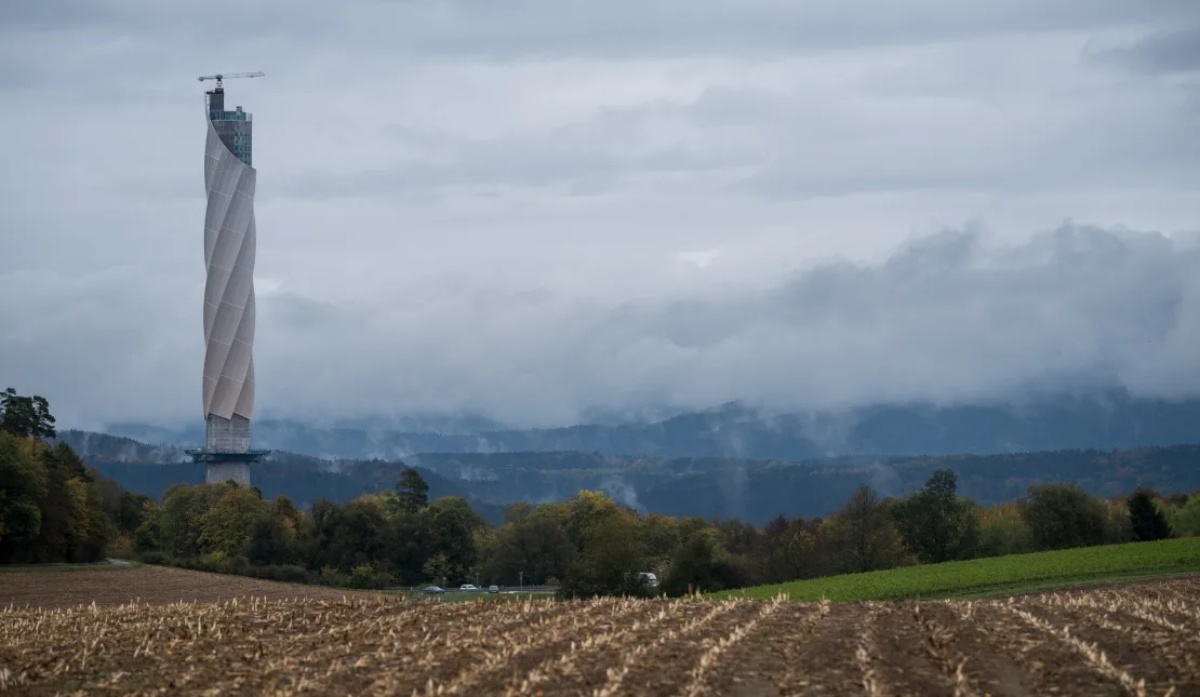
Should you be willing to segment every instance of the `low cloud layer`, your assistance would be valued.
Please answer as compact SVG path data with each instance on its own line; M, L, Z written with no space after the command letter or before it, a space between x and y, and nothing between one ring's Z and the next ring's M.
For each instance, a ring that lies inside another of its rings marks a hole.
M1200 394L1200 249L1194 239L1067 225L1012 246L979 229L960 229L915 239L880 264L830 263L754 285L722 273L721 257L689 272L712 277L712 284L640 301L600 302L538 288L444 285L417 291L399 285L371 301L324 301L284 290L260 292L258 352L260 402L268 413L297 416L476 411L513 424L571 423L584 409L635 410L647 405L700 408L736 399L783 409L838 408L882 401L928 400L951 402L1017 399L1035 393L1123 386L1139 394L1169 397ZM57 403L94 405L90 418L185 417L200 359L195 318L187 310L198 297L197 284L117 272L78 279L38 275L5 276L4 296L23 291L36 301L4 310L4 326L23 328L0 344L0 363L42 380L20 386L49 394ZM108 308L137 306L141 311L114 313Z
M278 295L263 304L264 330L276 339L263 345L263 381L275 402L352 410L358 403L401 408L480 408L493 417L520 422L570 421L582 407L635 408L646 403L699 408L738 398L782 408L834 408L881 401L920 399L955 401L1018 398L1033 392L1121 385L1141 394L1173 396L1200 394L1200 247L1156 235L1113 232L1091 227L1066 226L1014 247L988 250L988 236L978 231L948 231L907 245L880 265L826 264L756 288L724 283L683 296L617 304L589 302L532 289L524 293L480 288L444 292L408 308L402 294L373 303L321 307L298 296ZM284 380L300 373L314 376L312 384ZM719 260L705 270L719 275Z
M267 78L228 81L229 100L255 113L259 317L257 360L260 415L294 416L473 410L513 424L568 424L582 413L706 407L735 398L782 408L835 407L885 400L1018 398L1032 390L1121 385L1143 394L1196 394L1197 253L1190 234L1200 229L1200 66L1195 49L1200 8L1194 0L963 3L946 0L783 3L661 0L655 2L283 0L186 4L130 0L66 0L54 3L12 2L0 6L0 127L8 136L0 183L0 382L47 395L66 424L200 419L203 91L196 75L262 69Z

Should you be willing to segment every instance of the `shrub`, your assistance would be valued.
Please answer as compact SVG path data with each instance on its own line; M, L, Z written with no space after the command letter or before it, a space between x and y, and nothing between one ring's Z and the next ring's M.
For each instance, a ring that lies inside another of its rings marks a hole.
M1091 496L1077 486L1069 484L1050 484L1030 487L1027 494L1019 503L1022 515L1028 527L1035 549L1042 550L1064 549L1104 544L1114 536L1112 517L1108 506L1103 502Z
M135 544L131 536L127 534L122 534L109 544L107 551L107 556L118 559L134 560L138 558Z
M138 555L138 559L143 563L153 565L169 565L173 563L164 552L157 550L149 550Z
M391 585L392 581L390 574L376 569L371 564L358 564L352 571L349 580L349 587L357 589L381 589Z
M310 573L305 568L295 565L267 565L251 567L250 574L258 578L280 582L295 583L307 583L311 582Z

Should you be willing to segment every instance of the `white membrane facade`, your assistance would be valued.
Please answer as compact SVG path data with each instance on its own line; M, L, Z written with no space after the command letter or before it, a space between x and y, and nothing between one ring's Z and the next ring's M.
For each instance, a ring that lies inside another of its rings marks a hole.
M249 146L250 115L241 111L224 112L223 93L220 100L212 99L206 116L207 128L205 171L207 202L204 241L206 276L203 319L205 342L205 356L203 376L203 408L207 424L206 450L213 452L248 452L250 444L250 422L254 406L254 368L252 355L255 327L255 300L253 282L256 243L254 209L256 170L250 165ZM230 144L235 137L239 139L237 155ZM235 136L229 126L235 125L238 132ZM225 134L224 138L217 132L219 126Z

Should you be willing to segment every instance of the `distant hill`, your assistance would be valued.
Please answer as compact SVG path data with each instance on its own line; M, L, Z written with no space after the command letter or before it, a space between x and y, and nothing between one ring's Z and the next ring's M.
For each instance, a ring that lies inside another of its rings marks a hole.
M1030 485L1059 481L1074 482L1095 494L1107 497L1125 495L1141 484L1168 493L1200 490L1200 444L1121 450L1070 450L991 455L853 457L800 461L710 457L610 457L596 453L560 452L420 454L406 458L405 462L422 470L431 486L431 496L461 495L491 520L497 520L504 506L517 501L536 503L569 498L582 489L604 490L621 503L646 511L681 516L739 518L761 524L778 514L813 516L832 513L860 483L870 484L883 495L900 496L919 488L935 469L951 468L960 474L960 492L986 504L1019 498ZM269 497L285 494L303 505L323 496L340 500L392 487L403 464L395 461L330 461L278 452L253 470L254 483ZM203 482L204 467L180 462L179 451L98 434L64 430L60 438L74 446L91 465L131 490L158 496L173 482Z
M320 498L348 501L364 493L373 493L394 487L400 472L408 464L397 461L334 461L276 451L267 460L254 466L252 481L268 498L285 495L302 505L307 505ZM205 482L205 466L193 463L181 448L148 445L126 438L75 430L60 431L58 440L67 443L81 455L87 463L128 490L160 498L168 487L178 483L197 484ZM495 522L500 520L504 507L488 503L457 482L418 466L429 485L431 497L460 496L467 499L478 512Z
M1080 396L1061 396L1029 401L1021 405L1001 404L946 406L923 404L877 406L840 413L773 414L734 403L710 410L677 415L660 421L592 424L546 429L496 429L494 423L480 418L434 421L411 420L390 426L383 419L363 420L319 427L294 421L264 420L254 422L256 446L326 458L397 460L415 453L595 452L610 456L695 457L796 460L855 455L885 456L908 455L986 454L1089 448L1105 450L1200 442L1200 399L1173 401L1139 399L1122 392L1106 392ZM200 423L178 430L135 424L113 425L108 433L150 443L179 446L199 444L204 437ZM443 426L444 430L402 430L412 425Z

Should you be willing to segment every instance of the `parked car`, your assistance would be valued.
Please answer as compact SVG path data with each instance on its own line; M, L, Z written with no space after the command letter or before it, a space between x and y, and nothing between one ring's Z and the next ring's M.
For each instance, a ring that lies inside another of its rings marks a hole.
M438 586L434 585L430 585L422 589L422 592L429 594L436 594L445 593L444 589Z
M480 591L478 587L472 584L464 584L460 586L460 591L465 592L473 592Z
M489 593L499 593L499 589L500 590L498 586L493 584L494 585L490 585L487 589Z

